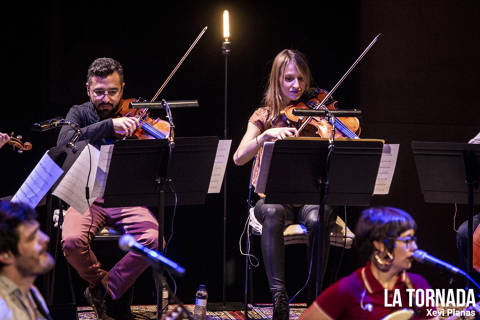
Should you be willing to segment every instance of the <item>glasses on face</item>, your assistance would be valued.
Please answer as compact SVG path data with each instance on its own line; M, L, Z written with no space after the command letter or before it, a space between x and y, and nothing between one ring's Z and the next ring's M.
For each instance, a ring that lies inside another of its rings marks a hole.
M118 94L120 90L116 88L112 89L96 89L92 90L94 96L98 98L101 97L102 97L105 95L112 97Z
M413 243L416 243L417 239L416 236L412 236L411 235L404 237L400 237L396 238L396 241L399 241L405 243L406 247L409 248L413 246Z

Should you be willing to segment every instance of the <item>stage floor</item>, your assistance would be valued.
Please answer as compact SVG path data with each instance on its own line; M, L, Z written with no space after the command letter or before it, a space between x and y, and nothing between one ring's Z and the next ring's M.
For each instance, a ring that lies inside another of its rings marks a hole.
M272 319L272 304L259 304L252 307L248 313L251 319ZM207 311L207 319L215 320L232 319L245 319L243 310L237 310L235 311ZM150 319L156 319L156 306L152 305L145 306L132 306L132 311L135 316L135 319L141 320ZM78 307L77 315L79 320L91 320L96 319L95 314L91 307ZM290 319L296 320L305 310L307 304L290 304ZM194 305L186 305L186 308L191 312L193 311ZM169 310L172 310L174 306L169 306Z

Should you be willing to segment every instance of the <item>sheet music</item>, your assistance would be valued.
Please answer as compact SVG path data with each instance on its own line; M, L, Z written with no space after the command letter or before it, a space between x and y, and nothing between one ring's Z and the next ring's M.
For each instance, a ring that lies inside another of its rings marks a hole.
M261 154L260 165L256 185L255 192L259 194L261 193L264 194L268 177L269 170L274 146L274 142L265 142L263 146L262 155Z
M384 144L375 186L373 194L376 195L385 195L389 193L390 186L392 181L395 169L398 155L399 148L399 144Z
M208 193L218 193L220 192L224 176L228 159L232 140L219 140L219 142L214 162L212 173L208 190Z
M28 204L30 207L35 208L48 191L63 173L63 170L52 160L47 151L19 189L11 200L13 202L22 202Z
M82 213L86 212L95 199L92 195L87 202L85 189L88 181L89 190L93 190L98 163L100 151L91 145L89 143L83 150L80 155L65 175L52 194L63 200L79 212Z
M95 199L99 197L103 197L106 185L107 178L111 161L114 144L108 145L102 145L100 150L100 154L98 164L94 187L93 188L91 198Z

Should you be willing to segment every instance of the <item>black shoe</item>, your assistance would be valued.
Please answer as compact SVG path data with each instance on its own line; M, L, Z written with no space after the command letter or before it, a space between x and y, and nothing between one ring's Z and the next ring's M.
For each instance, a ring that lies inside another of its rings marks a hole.
M272 319L275 320L288 320L289 318L289 307L288 298L286 292L282 291L278 291L273 294L273 315Z
M98 320L114 320L114 318L109 317L106 312L106 297L108 296L102 286L103 285L97 285L94 289L87 287L84 293L85 298L92 307L96 315Z
M116 320L132 320L136 318L131 311L131 306L133 298L133 291L131 287L129 290L118 299L114 300L109 297L106 300L106 314L110 317Z

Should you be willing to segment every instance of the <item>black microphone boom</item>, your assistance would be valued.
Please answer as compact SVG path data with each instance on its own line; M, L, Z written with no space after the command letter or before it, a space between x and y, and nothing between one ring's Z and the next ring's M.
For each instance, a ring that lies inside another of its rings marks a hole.
M137 242L134 237L128 234L124 234L119 240L119 246L123 251L127 251L131 250L147 258L154 268L158 268L163 265L178 275L183 276L185 272L185 269L155 250L150 249Z

